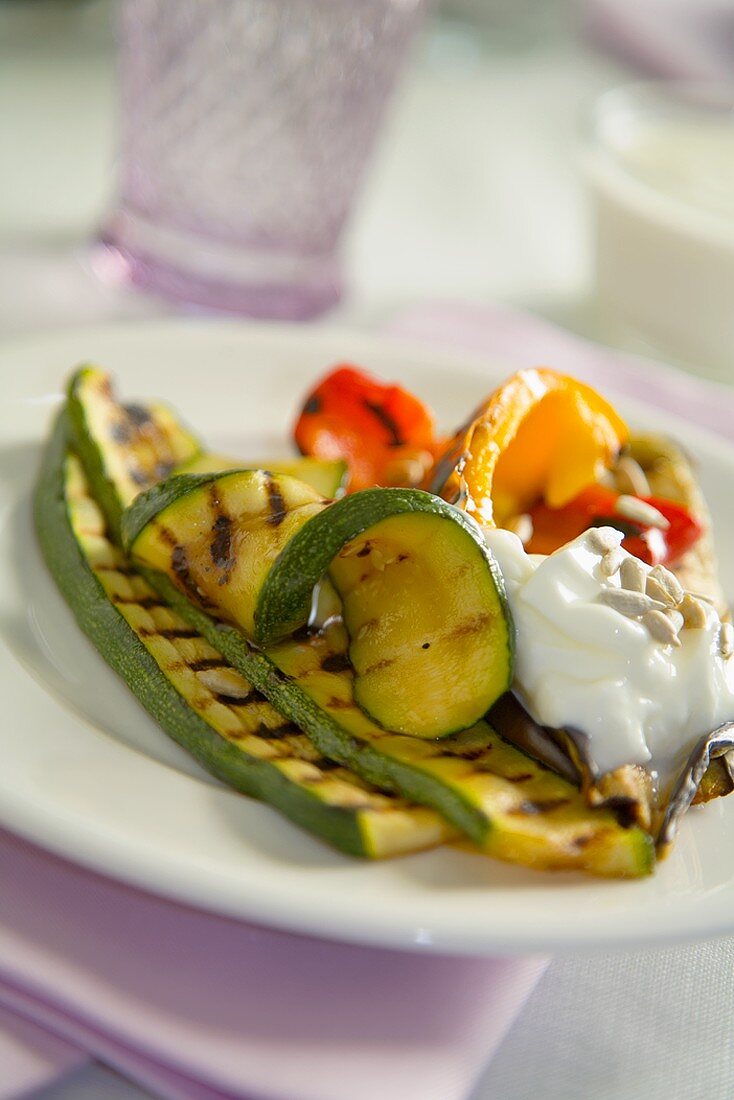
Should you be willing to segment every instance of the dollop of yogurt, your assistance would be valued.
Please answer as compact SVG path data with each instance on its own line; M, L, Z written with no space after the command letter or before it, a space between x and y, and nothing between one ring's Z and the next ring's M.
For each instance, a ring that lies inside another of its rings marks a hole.
M527 554L520 539L509 531L485 528L485 538L502 571L516 630L515 691L536 722L554 728L573 727L589 735L591 756L602 773L633 762L663 774L703 736L734 717L734 658L725 658L720 643L721 619L713 606L702 603L706 620L699 626L680 629L678 647L656 640L639 617L623 614L605 602L604 589L621 587L619 572L607 577L601 567L603 555L598 548L598 536L588 531L548 556ZM598 529L612 532L618 542L623 536L611 528Z

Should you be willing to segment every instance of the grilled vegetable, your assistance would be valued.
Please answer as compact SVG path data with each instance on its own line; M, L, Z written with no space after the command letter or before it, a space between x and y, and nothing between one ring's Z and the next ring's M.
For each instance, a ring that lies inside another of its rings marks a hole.
M315 497L312 504L299 481L255 472L176 477L142 494L125 514L122 526L126 544L135 561L167 573L179 588L205 608L240 626L259 646L267 645L308 623L315 587L328 570L344 606L344 619L351 638L349 654L355 671L355 699L384 727L419 737L438 737L473 725L509 686L512 675L512 630L501 578L476 525L451 506L419 490L368 489L325 508ZM281 508L274 523L272 500Z
M80 462L66 451L66 426L62 417L48 447L35 499L36 526L47 563L78 622L109 664L124 679L142 705L173 739L193 754L206 770L238 790L271 803L290 819L349 854L379 858L436 845L453 834L449 826L435 812L377 790L321 755L307 736L280 715L224 657L157 594L109 540L101 510L90 494Z
M220 473L235 469L262 469L274 475L284 474L302 481L316 490L323 498L334 499L343 495L348 477L348 468L346 462L339 460L329 460L307 457L274 461L246 461L211 452L203 452L175 469L174 473Z
M476 525L452 507L430 495L415 490L378 489L361 492L333 505L300 530L280 555L263 586L258 611L258 640L266 645L307 621L314 587L327 570L343 604L344 621L350 637L349 656L355 672L355 700L384 727L419 737L438 737L473 725L509 686L512 675L513 633L501 577Z
M312 487L286 475L275 476L263 471L239 471L222 474L177 475L141 494L122 518L122 529L125 545L135 560L167 574L191 598L224 619L237 623L250 638L258 632L256 628L261 590L274 563L299 529L327 506ZM308 608L304 617L297 627L308 619Z
M620 493L601 485L590 485L562 508L550 508L542 502L530 509L532 536L525 546L528 553L550 554L592 526L613 526L625 533L622 547L649 565L663 564L667 566L679 561L696 543L702 532L701 525L693 515L680 504L651 496L632 496ZM648 507L655 513L646 522L645 511Z
M322 755L356 771L362 779L437 810L454 826L498 858L542 868L576 869L603 876L640 876L651 872L655 860L649 835L637 828L623 828L610 811L588 810L577 790L567 782L559 789L556 776L504 742L486 723L440 742L429 742L386 732L369 720L353 700L353 673L348 658L346 633L339 622L323 633L282 642L267 655L253 650L239 630L218 623L193 604L162 574L142 570L150 584L190 627L197 630L285 716L306 732Z
M728 722L702 738L692 751L670 794L658 838L660 853L665 854L672 844L681 819L693 802L700 802L731 793L734 788L734 768L732 764L732 751L734 747L734 722Z
M195 437L185 429L171 411L163 405L122 404L116 399L108 375L96 367L86 366L75 371L68 388L68 414L73 430L77 449L94 478L96 495L102 504L116 540L118 540L120 506L125 507L142 491L166 477L180 464L189 460L199 452L200 446Z
M589 386L544 367L518 372L492 394L467 425L461 428L438 461L431 480L431 489L481 518L483 522L501 527L542 499L551 507L562 507L587 485L598 480L601 473L614 462L629 433L614 409Z
M343 458L348 462L350 470L350 490L354 491L379 485L413 487L421 484L427 469L431 466L436 445L433 414L419 398L398 386L383 383L367 373L344 364L334 369L312 390L305 401L294 429L295 441L302 453L327 459Z
M336 622L318 634L279 643L265 655L252 649L238 629L219 625L189 601L164 577L147 574L186 620L219 646L228 659L284 714L306 731L323 754L353 769L367 781L438 810L455 827L468 835L483 851L497 858L541 869L581 870L598 876L637 877L651 873L654 863L652 839L642 828L621 826L611 809L590 809L576 788L507 743L485 722L441 741L427 741L385 731L369 719L354 701L353 674L347 655L348 638L342 625Z
M645 475L653 495L682 505L702 529L694 545L675 562L673 570L685 589L706 595L713 601L722 617L729 618L728 604L719 581L710 514L689 458L679 446L663 435L635 433L630 440L628 451L630 457L639 464Z

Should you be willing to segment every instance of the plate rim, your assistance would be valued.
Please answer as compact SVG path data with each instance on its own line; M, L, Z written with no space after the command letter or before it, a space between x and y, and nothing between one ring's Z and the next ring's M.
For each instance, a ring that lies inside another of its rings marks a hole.
M405 920L397 927L394 918L372 915L344 924L343 916L320 913L307 907L297 913L274 909L273 899L248 899L246 905L210 873L207 898L202 898L201 888L172 867L161 879L159 867L148 853L141 863L139 852L132 853L123 840L91 834L81 841L77 833L75 849L70 853L70 837L45 815L6 799L0 807L0 820L8 829L63 858L120 881L178 901L237 919L296 933L360 944L461 954L504 954L543 950L557 952L659 945L718 936L734 929L734 916L716 907L692 927L680 921L658 927L647 937L638 930L621 927L615 935L596 936L593 930L571 942L567 936L545 930L534 945L525 931L514 938L510 931L495 938L463 930L460 939L441 920L431 928ZM373 348L378 358L407 353L415 362L452 365L464 375L486 372L489 380L496 378L500 365L490 358L442 347L437 349L414 340L335 325L318 325L306 329L273 323L168 318L134 322L74 327L0 343L0 366L14 355L43 354L45 348L86 339L115 340L121 335L134 341L154 337L178 341L189 331L247 341L251 336L281 344L285 340L332 343L351 342L362 348ZM643 402L625 400L618 403L634 417L652 414L652 423L683 433L696 449L721 455L734 472L734 444L678 417L652 409ZM116 865L114 875L105 867L111 846L115 849ZM31 679L36 689L54 705L58 705L51 692ZM119 743L119 751L128 752L129 746ZM17 659L10 650L11 663Z

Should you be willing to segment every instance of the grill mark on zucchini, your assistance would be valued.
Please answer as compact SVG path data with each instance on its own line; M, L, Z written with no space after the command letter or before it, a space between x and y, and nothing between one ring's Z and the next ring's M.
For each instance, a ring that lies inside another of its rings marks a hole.
M329 654L321 660L320 667L323 671L333 673L340 673L353 669L347 653L337 653Z
M208 488L209 501L214 517L212 524L212 540L210 546L210 555L214 564L222 573L218 580L219 585L226 584L236 561L232 554L232 521L223 508L221 499L216 482L211 482Z
M288 510L286 504L276 481L270 473L266 473L265 478L265 485L268 498L268 502L270 510L270 514L266 522L273 527L279 526L285 520Z
M189 662L189 667L196 672L219 668L227 668L232 667L220 656L212 658L201 658Z
M128 467L128 475L135 485L144 488L150 485L150 478L145 472L138 468L134 467Z
M203 607L211 610L214 606L207 596L200 589L190 574L187 553L184 547L175 543L175 538L164 527L160 530L165 530L168 537L173 538L174 544L171 551L171 567L178 580L180 585L191 598Z
M231 519L221 512L216 518L212 526L213 538L210 548L211 557L214 564L225 574L218 579L220 585L226 583L234 564L234 559L231 552Z
M364 671L364 675L368 675L377 671L380 671L391 666L391 665L395 663L395 658L382 658L367 667Z
M109 597L114 604L123 606L130 605L138 605L147 610L154 608L165 608L167 605L158 597L151 593L151 596L144 596L141 598L137 596L124 596L116 594L109 595ZM128 576L136 574L125 574Z
M289 736L300 732L298 728L292 722L287 722L271 727L270 727L261 722L257 731L258 735L267 740L277 741Z
M443 636L446 638L455 638L471 636L473 634L481 632L488 623L492 621L493 616L489 614L485 614L459 624Z
M128 444L132 439L133 433L131 425L123 419L112 423L110 427L110 436L113 442L121 445Z
M128 577L132 577L137 575L135 569L131 566L120 564L119 566L113 563L99 563L96 567L96 572L104 572L106 571L119 573L121 576Z

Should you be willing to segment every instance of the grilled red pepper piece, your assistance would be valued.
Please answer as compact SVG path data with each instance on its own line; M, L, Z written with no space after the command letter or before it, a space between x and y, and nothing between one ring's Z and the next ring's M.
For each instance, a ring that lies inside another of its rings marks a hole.
M533 534L526 546L527 552L548 554L593 526L612 526L626 533L622 545L627 551L650 565L675 563L694 545L702 533L702 525L687 509L676 503L656 497L636 498L654 507L668 522L669 526L664 529L630 519L617 510L620 494L601 485L593 485L586 488L567 505L559 509L551 509L541 502L531 509L530 514L533 524Z
M328 374L307 397L294 429L295 442L302 453L325 459L345 459L350 467L349 492L376 485L415 485L421 483L428 467L432 464L436 444L434 418L430 409L411 393L396 385L383 384L370 375L350 365L340 365Z

